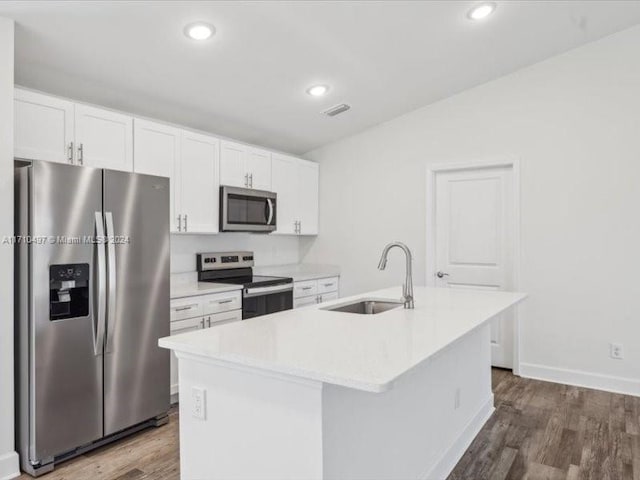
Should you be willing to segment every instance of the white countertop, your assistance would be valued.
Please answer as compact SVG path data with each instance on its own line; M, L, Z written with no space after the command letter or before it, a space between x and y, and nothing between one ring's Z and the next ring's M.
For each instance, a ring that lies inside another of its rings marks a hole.
M225 284L221 283L199 282L189 282L191 283L178 284L176 285L172 284L170 294L171 299L216 293L220 293L242 289L242 285Z
M254 267L254 273L259 275L291 277L296 282L301 281L340 276L340 267L334 265L312 264L289 264L291 265L267 266L258 266Z
M399 299L402 288L396 287L293 310L281 312L248 320L160 339L159 346L182 352L201 356L239 366L256 368L371 392L382 392L391 388L393 381L419 363L423 362L499 313L527 297L522 293L477 291L457 289L419 287L415 288L415 310L399 308L374 315L364 315L326 311L326 306L346 304L361 298Z

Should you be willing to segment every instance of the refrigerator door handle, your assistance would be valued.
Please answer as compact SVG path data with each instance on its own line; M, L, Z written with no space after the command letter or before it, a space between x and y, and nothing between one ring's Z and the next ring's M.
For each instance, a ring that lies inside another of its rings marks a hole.
M106 286L106 264L104 238L105 238L104 229L104 222L102 212L95 212L95 230L96 236L95 243L97 250L97 264L95 268L97 271L97 326L94 321L94 352L95 356L103 355L105 331Z
M106 352L111 353L113 349L113 338L115 331L117 300L116 295L117 289L115 243L114 245L115 238L113 216L112 212L105 212L105 217L107 240L107 258L108 268L107 272L108 284L108 292L106 332Z

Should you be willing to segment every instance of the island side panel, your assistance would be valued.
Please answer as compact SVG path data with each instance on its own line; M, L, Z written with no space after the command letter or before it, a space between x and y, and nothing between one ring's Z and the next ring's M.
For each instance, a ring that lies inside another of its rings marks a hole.
M182 480L234 480L261 479L280 480L305 478L310 480L322 478L322 383L241 367L223 366L215 361L186 354L178 354L180 382L180 460ZM206 393L206 420L193 417L193 388L205 389Z
M352 478L381 479L445 479L494 409L491 385L489 323L475 330L399 378L390 390L379 394L360 391L333 385L325 385L323 392L323 460L324 478L328 480Z

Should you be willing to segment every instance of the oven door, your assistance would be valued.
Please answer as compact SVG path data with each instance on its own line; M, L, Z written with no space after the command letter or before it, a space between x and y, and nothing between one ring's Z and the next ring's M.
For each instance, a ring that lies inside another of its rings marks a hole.
M270 232L276 230L276 206L277 194L273 192L224 186L220 186L220 231L251 232Z
M242 316L243 320L280 311L293 309L293 287L291 283L284 285L277 285L273 286L245 288L243 291L243 311Z

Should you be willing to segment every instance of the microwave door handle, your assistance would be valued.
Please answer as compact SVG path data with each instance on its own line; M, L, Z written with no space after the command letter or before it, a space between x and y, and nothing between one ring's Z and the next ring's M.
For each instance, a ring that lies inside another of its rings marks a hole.
M268 198L267 199L267 203L269 208L269 212L267 221L267 225L271 225L272 223L274 211L273 206L272 199Z
M97 280L96 290L97 302L97 325L94 321L94 352L95 356L99 356L103 354L104 345L105 327L106 288L106 268L105 247L104 240L105 236L104 231L104 222L102 212L95 212L95 230L96 234L95 245L97 249L97 264L94 271L96 271L95 277Z
M114 240L115 238L113 216L112 212L105 212L106 229L107 237L108 291L106 338L105 342L106 346L105 350L108 354L112 351L115 331L116 313L117 306L116 297L117 288L116 281L117 272L116 265L116 257Z

